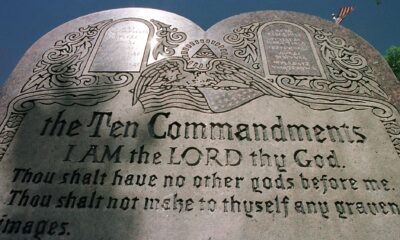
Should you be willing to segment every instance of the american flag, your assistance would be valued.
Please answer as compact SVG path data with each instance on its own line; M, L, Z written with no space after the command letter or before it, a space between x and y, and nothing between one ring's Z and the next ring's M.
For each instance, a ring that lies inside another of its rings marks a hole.
M139 96L139 100L143 105L145 112L151 112L160 110L168 108L180 108L208 113L212 112L203 94L196 88L185 88L176 86L172 86L167 88L151 87L147 87L145 92Z
M339 12L339 14L335 17L334 18L336 24L341 24L341 23L346 16L354 10L354 7L346 6L347 7L342 7Z

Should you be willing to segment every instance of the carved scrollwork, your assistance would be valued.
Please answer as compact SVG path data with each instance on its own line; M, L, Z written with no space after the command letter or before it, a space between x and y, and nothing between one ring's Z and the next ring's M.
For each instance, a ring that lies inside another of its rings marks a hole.
M111 99L117 95L119 91L115 89L127 84L134 80L134 74L127 72L103 72L98 74L84 73L84 66L89 59L95 45L96 41L99 41L101 34L113 20L106 20L86 27L79 28L79 32L73 32L66 35L64 39L56 42L53 48L46 51L43 55L41 60L37 63L29 80L23 87L20 95L13 100L12 109L4 121L0 133L0 161L6 151L26 113L33 108L38 103L48 105L53 104L57 104L65 106L77 105L84 106L92 106Z
M20 126L25 115L24 113L18 113L12 112L0 133L0 162L4 156L9 145L13 139L17 131Z
M399 124L392 119L392 120L384 122L384 125L388 133L390 133L392 135L400 135L400 128Z
M372 113L377 117L385 121L392 118L397 111L391 104L384 100L377 99L366 96L358 96L343 94L319 92L316 92L312 90L307 90L295 88L292 86L296 85L297 80L291 76L278 76L275 81L280 88L284 89L284 91L290 93L295 100L316 110L327 110L329 109L337 111L346 111L354 109L357 110L371 109Z
M394 118L386 121L382 120L382 122L387 132L391 138L393 144L395 148L397 153L400 155L400 126L398 122Z
M377 99L367 96L355 96L342 94L321 92L317 92L310 90L305 90L292 87L297 84L298 80L291 76L278 76L275 80L279 87L285 91L290 93L292 98L298 102L311 108L317 110L331 110L338 111L361 110L366 110L370 109L373 115L375 115L383 124L387 133L388 134L399 157L400 157L400 132L399 115L397 110L395 107L385 100Z
M358 94L368 96L377 96L385 99L389 99L386 94L375 80L372 68L368 64L367 60L362 56L356 52L354 47L348 45L344 39L334 36L333 33L326 31L320 28L309 25L305 25L314 35L314 37L320 47L321 54L327 65L327 66L331 80L318 80L317 85L310 82L309 86L312 88L321 89L346 93Z
M115 97L119 92L119 90L97 91L78 91L75 90L71 91L50 91L43 93L23 94L14 99L12 106L14 112L11 112L6 119L0 131L0 161L1 161L14 137L24 118L28 111L34 108L37 103L48 105L55 104L66 106L78 105L83 106L93 106L101 102L107 101Z
M25 113L34 108L37 103L48 105L54 104L58 104L64 106L70 106L74 105L85 106L93 106L99 103L107 101L115 97L120 91L111 89L110 90L94 91L89 90L87 91L63 91L40 93L20 96L14 99L13 104L13 109L16 111Z
M116 85L120 85L130 83L134 78L133 74L126 72L121 72L119 73L103 73L100 75L84 75L79 78L84 86L90 87L91 86L99 86Z
M252 63L252 67L255 69L260 69L260 64L258 61L258 46L256 45L257 37L256 39L257 33L261 23L253 23L251 24L234 29L233 32L224 36L224 41L232 45L233 48L237 50L234 51L234 55L242 60L247 63Z
M156 20L152 19L151 22L156 26L157 30L156 34L158 43L152 52L154 59L157 59L159 55L166 56L173 56L175 53L175 48L179 46L179 43L181 43L186 40L187 36L184 32L179 32L177 28L172 28L171 25L166 24Z
M45 52L41 60L36 65L34 69L34 73L22 89L21 92L25 92L31 90L49 89L71 87L78 87L84 85L85 81L80 77L83 69L83 65L89 56L93 48L95 42L102 29L113 20L105 20L86 27L79 28L79 32L73 32L66 35L64 40L57 41L53 47Z

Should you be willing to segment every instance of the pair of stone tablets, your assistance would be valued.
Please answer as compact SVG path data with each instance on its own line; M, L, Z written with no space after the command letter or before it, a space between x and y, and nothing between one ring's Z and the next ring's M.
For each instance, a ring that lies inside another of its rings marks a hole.
M0 105L0 185L0 239L178 239L213 240L238 239L398 239L400 218L399 179L400 162L399 89L394 75L379 53L352 32L316 17L284 11L266 11L242 14L222 21L205 31L189 20L174 14L157 10L132 8L113 10L91 14L66 23L43 36L26 53L2 89Z

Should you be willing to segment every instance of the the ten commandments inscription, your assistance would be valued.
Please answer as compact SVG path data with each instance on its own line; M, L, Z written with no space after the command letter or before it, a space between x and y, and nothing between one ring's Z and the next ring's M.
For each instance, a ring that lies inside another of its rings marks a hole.
M27 52L2 90L0 106L0 234L2 239L184 239L211 240L246 239L398 239L400 219L399 181L400 160L399 89L394 76L382 58L364 41L349 31L317 18L296 13L267 11L245 14L229 18L204 31L185 18L162 11L146 9L119 9L88 15L62 25L40 39Z

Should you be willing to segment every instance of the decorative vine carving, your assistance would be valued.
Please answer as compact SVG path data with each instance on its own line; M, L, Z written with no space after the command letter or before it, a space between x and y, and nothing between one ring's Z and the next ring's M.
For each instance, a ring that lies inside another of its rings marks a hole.
M50 89L56 88L75 87L85 85L87 86L86 78L82 78L81 75L83 69L82 65L85 63L91 52L95 42L102 29L113 20L105 20L86 27L79 28L79 31L70 33L65 36L64 40L57 41L52 49L47 50L43 55L42 59L37 63L33 74L23 88L21 92L25 92L29 90Z
M95 91L87 90L89 91L49 91L44 93L24 94L14 99L12 107L15 112L11 112L7 119L0 132L0 161L1 161L14 137L24 118L28 111L34 108L37 103L48 105L55 104L66 106L78 105L83 106L93 106L101 102L107 101L115 97L119 92L119 90Z
M9 145L12 141L25 115L24 113L16 113L12 112L11 114L0 133L0 162L4 156Z
M359 94L369 96L378 96L388 100L388 98L386 94L375 80L372 68L368 66L367 60L362 56L356 52L354 47L347 45L346 41L342 38L334 36L332 32L326 31L320 28L309 25L304 25L314 34L314 38L317 40L323 59L326 61L329 74L332 80L314 80L317 82L315 83L310 82L310 87L318 89L327 89L331 91L339 91L339 92Z
M158 42L152 53L155 60L156 59L157 59L159 55L166 56L173 56L175 53L175 48L179 46L179 43L181 43L186 40L187 36L184 32L178 32L178 28L171 28L171 25L169 25L153 19L154 20L149 20L156 26L157 30L156 34L157 38L157 42Z
M82 86L88 86L86 87L93 86L101 86L114 85L118 85L127 83L131 82L134 78L133 74L126 72L122 72L118 73L105 73L93 75L84 75L78 78L81 82Z
M228 34L224 36L224 41L232 45L233 48L237 50L234 51L234 55L242 60L247 63L252 63L252 67L255 69L260 69L260 64L258 61L258 46L256 45L257 37L256 39L257 33L261 23L253 23L248 25L242 26L233 30L233 33Z
M64 106L70 106L74 105L85 106L93 106L99 103L107 101L115 97L119 92L119 90L111 90L93 91L90 90L86 91L70 91L48 92L39 94L35 94L24 96L19 97L14 100L13 107L14 110L20 112L27 112L35 107L37 103L48 105L54 104L58 104Z
M330 77L330 80L307 76L275 76L267 81L246 67L227 59L212 59L207 69L188 69L186 60L179 58L170 58L155 63L142 72L138 80L138 85L133 90L135 103L144 93L150 96L155 91L159 96L166 89L164 97L171 98L174 89L178 89L176 95L188 97L187 107L181 102L174 107L199 110L206 112L220 112L204 98L218 96L218 92L206 96L195 87L199 86L213 86L215 91L219 87L214 85L220 81L229 81L233 85L222 90L233 91L231 95L237 97L241 94L240 104L225 107L223 111L229 111L263 94L278 97L289 97L313 109L342 111L371 109L372 113L379 118L391 138L397 152L400 157L400 127L397 110L386 101L387 97L375 80L373 73L365 58L357 53L353 47L346 44L345 40L317 27L305 25L312 32L320 49L322 57L326 62ZM92 53L95 44L112 20L106 20L80 29L76 32L66 35L64 40L56 42L53 48L45 52L42 59L37 63L32 76L22 90L22 94L13 100L13 107L3 125L0 134L0 161L4 156L6 151L14 137L27 111L33 108L36 103L49 104L92 106L113 98L120 92L115 88L103 88L99 91L85 88L94 86L125 85L133 81L134 75L128 72L118 73L114 72L88 73L83 74L84 66ZM253 23L233 30L233 32L224 36L224 41L232 45L236 57L249 64L255 69L260 69L260 60L257 36L261 23ZM152 54L156 60L160 55L170 57L174 55L179 44L185 41L187 37L185 33L162 22L150 20L157 27L156 37L157 42ZM161 109L166 107L165 102L157 101ZM243 93L238 90L244 85L249 85ZM158 89L159 85L153 84L162 82L162 88ZM51 90L36 92L33 90ZM140 98L144 101L151 98ZM161 68L167 70L159 72Z
M382 122L387 132L390 136L393 144L395 148L397 153L400 155L400 126L398 122L394 118L387 121L382 120Z
M338 111L361 110L365 110L370 109L373 115L376 115L383 124L388 134L399 157L400 157L400 132L399 115L397 109L386 100L376 99L369 96L357 96L333 93L317 92L309 90L294 88L298 80L291 76L278 76L275 80L279 87L285 91L290 93L293 99L302 104L316 110L333 110Z
M59 104L65 106L77 105L84 106L92 106L102 102L107 101L115 97L119 92L114 86L118 87L130 83L134 78L134 74L127 72L120 72L84 73L84 66L89 59L95 44L100 39L101 33L113 20L105 20L85 27L79 28L79 32L73 32L66 35L64 39L56 42L53 47L44 53L41 60L37 63L29 80L23 87L20 95L13 100L12 109L5 121L0 130L0 160L4 155L27 111L31 110L37 103L46 104ZM103 86L113 86L113 88L106 88L86 89L89 87L100 87Z

